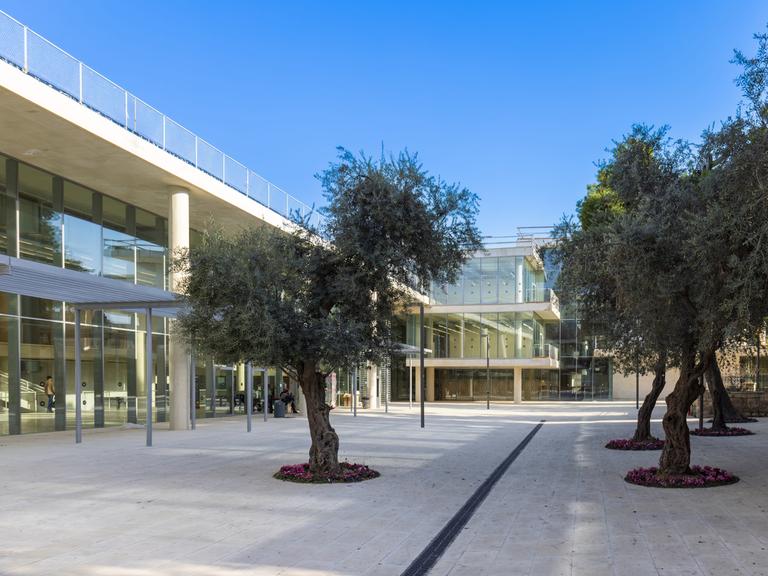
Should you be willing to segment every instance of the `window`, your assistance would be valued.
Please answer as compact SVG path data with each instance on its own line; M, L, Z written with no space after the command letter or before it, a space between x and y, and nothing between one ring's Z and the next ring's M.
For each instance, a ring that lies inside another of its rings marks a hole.
M53 176L24 164L19 164L18 172L19 178L19 251L22 258L55 265L61 265L61 214L54 209Z
M64 213L64 255L66 268L100 276L102 268L101 255L102 233L99 221L100 217L98 208L101 198L97 193L68 181L63 182Z

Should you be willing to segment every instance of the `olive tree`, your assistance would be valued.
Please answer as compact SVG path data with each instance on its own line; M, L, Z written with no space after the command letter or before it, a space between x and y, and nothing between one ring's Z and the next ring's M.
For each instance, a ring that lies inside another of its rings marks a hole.
M187 307L179 319L179 327L192 346L214 356L219 361L282 366L298 382L305 397L310 436L309 465L314 474L333 476L339 473L339 440L330 420L330 406L325 403L326 377L334 370L384 358L394 347L391 325L395 314L433 282L452 282L469 253L482 247L475 221L479 199L466 188L429 176L415 157L406 153L378 161L340 149L338 159L319 175L327 202L325 223L314 231L300 221L288 232L257 224L230 234L212 224L203 234L200 245L180 255L175 264L186 277L183 289Z

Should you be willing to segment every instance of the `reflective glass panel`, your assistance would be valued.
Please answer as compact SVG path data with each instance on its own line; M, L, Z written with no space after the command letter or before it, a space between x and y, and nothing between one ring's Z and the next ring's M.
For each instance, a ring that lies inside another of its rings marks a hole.
M522 346L519 315L513 312L504 312L499 314L498 325L499 338L498 353L498 357L504 359L510 359L519 358L520 350Z
M515 257L501 257L498 259L499 265L499 303L515 303L516 286L515 263Z
M0 435L5 435L9 433L8 419L10 398L9 393L9 357L8 353L9 347L9 322L17 321L4 316L0 316L0 347L6 352L0 355Z
M482 276L480 268L480 259L470 259L465 265L463 275L464 289L463 304L477 304L481 303L481 290Z
M494 257L487 257L480 259L481 275L481 299L483 304L494 304L498 302L498 287L499 283L498 270L498 258Z
M20 375L21 417L21 429L22 433L52 431L56 429L56 411L62 414L74 405L66 393L65 382L60 380L56 365L62 361L63 349L61 337L62 324L48 321L21 319Z
M136 238L128 232L128 206L124 203L108 197L103 197L102 213L103 225L103 245L102 249L103 273L105 277L135 282L135 255Z
M140 209L136 209L136 227L137 247L136 251L137 273L137 283L163 289L165 285L167 232L164 219L160 217Z
M136 365L134 361L136 354L136 336L134 330L117 328L120 324L125 325L124 319L116 318L114 314L107 314L105 319L104 340L104 408L106 426L119 425L128 422L128 390L136 390ZM135 391L133 395L135 403Z
M482 355L485 356L486 352L486 344L488 347L488 357L493 359L498 357L499 338L498 319L498 313L483 313L481 316L481 322L483 330L485 330L488 336L488 345L485 341L481 342L482 348Z
M522 313L519 315L521 320L520 327L521 332L520 337L521 346L518 352L520 358L533 358L534 334L535 322L531 313Z
M94 197L97 193L65 180L63 184L64 196L64 234L65 264L66 268L96 275L101 274L101 225L94 221Z
M446 318L448 347L448 358L462 358L462 334L463 318L462 314L448 314Z
M481 342L481 334L482 330L480 314L474 313L464 313L464 336L463 357L468 358L485 358L485 347L484 342Z
M19 164L19 253L22 258L50 264L60 265L61 253L61 215L54 210L53 193L53 179L51 175L24 164Z

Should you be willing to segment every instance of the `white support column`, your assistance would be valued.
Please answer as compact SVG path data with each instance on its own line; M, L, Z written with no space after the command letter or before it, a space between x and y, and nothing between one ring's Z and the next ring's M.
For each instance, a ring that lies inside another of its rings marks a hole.
M371 364L366 367L366 376L368 385L369 407L372 409L376 409L380 407L381 388L382 384L379 375L379 367L375 364Z
M520 258L516 265L516 297L515 302L520 303L524 302L524 269L523 258Z
M189 428L190 416L190 353L186 345L180 343L176 337L171 336L169 340L170 402L170 430L185 430ZM173 258L179 250L189 249L189 192L186 188L172 187L168 190L170 194L169 227L169 248ZM169 289L176 292L183 279L180 274L171 272ZM169 322L172 328L173 321Z
M153 422L153 386L154 382L153 359L153 355L152 308L146 308L146 335L145 342L146 348L145 357L146 363L145 370L146 392L146 446L151 448L152 444Z
M297 408L299 412L298 417L306 419L307 417L307 410L306 399L302 389L300 385L296 381L296 391L295 395ZM333 398L335 399L335 395Z
M80 309L76 308L75 313L74 345L75 347L75 410L76 414L75 431L76 443L82 443L82 418L81 395L81 314ZM61 394L62 399L66 397L65 394Z
M514 401L517 405L522 402L522 368L518 367L514 367Z
M247 432L252 432L252 426L253 388L253 368L250 362L245 365L245 375L244 379L245 387L245 392Z

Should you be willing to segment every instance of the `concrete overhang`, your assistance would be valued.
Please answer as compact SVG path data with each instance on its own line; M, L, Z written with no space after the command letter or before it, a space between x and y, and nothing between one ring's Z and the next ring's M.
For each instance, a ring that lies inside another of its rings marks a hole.
M491 369L506 369L515 368L538 369L559 369L559 361L546 357L544 358L500 359L495 359L491 358L489 362ZM486 358L429 358L425 360L425 367L446 368L481 369L486 369ZM410 357L406 361L406 365L414 367L419 365L419 359Z
M288 230L293 226L286 218L235 190L213 177L122 127L106 117L7 63L0 60L0 153L4 153L103 193L165 217L169 215L169 189L173 187L187 188L190 193L190 225L200 231L212 215L217 223L230 230L261 222Z
M530 302L526 303L504 304L462 305L431 305L425 308L425 314L475 314L505 312L530 313L534 313L544 320L559 320L560 316L559 307L555 306L550 302ZM418 307L409 307L408 313L418 313Z

